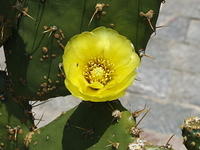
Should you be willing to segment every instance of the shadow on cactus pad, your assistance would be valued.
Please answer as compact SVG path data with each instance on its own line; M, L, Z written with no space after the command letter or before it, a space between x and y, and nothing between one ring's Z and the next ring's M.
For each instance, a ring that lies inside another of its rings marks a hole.
M64 129L63 136L62 144L64 149L75 150L75 149L79 150L92 149L100 149L105 147L105 149L109 149L111 143L119 142L122 140L121 146L128 144L132 138L130 134L128 134L129 130L134 124L134 120L126 110L120 103L119 100L111 103L98 103L82 102L70 117L67 122ZM112 112L117 109L122 113L121 119L117 121L118 120L112 117Z

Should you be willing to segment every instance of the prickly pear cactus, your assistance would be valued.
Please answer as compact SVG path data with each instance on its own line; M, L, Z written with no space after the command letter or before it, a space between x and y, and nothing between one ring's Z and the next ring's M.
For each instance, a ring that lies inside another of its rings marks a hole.
M102 103L83 102L75 108L63 114L54 121L39 131L33 128L31 107L27 104L27 100L44 100L53 97L71 94L65 89L64 82L65 75L62 69L62 57L64 48L68 40L74 35L84 31L90 31L99 26L104 26L112 28L131 40L139 56L144 56L147 43L152 33L156 31L156 23L160 7L162 0L103 0L99 1L87 0L54 0L50 1L46 0L7 0L2 0L0 8L0 46L3 44L6 57L6 61L8 73L8 83L6 87L1 84L2 90L8 98L0 102L0 113L3 114L0 118L0 150L24 149L35 150L44 149L53 150L57 149L70 150L100 150L104 149L135 150L172 150L168 145L160 147L151 145L145 141L140 139L140 131L137 127L134 116L121 105L119 101L106 102Z
M41 128L39 134L34 134L32 140L30 144L30 150L38 150L44 147L49 150L61 149L66 150L103 150L101 149L110 150L114 149L119 150L136 150L136 148L140 148L139 150L147 149L145 150L171 150L170 148L164 147L153 146L143 140L139 139L139 133L137 128L134 128L136 124L134 119L131 113L124 108L119 101L112 101L114 102L95 103L87 102L83 102L75 108L63 114L54 121L45 127Z
M113 28L123 35L127 36L133 43L138 53L143 57L146 45L152 33L156 30L156 26L155 26L159 11L161 0L111 0L102 0L98 2L91 0L87 1L83 0L55 0L51 1L43 0L31 0L27 1L21 0L17 0L13 2L15 0L9 0L7 4L9 9L16 10L16 24L12 31L12 36L4 45L9 76L12 82L12 86L9 91L14 93L15 97L21 100L44 100L53 97L65 95L69 94L64 86L63 82L64 76L60 62L62 62L61 57L63 53L63 49L69 39L74 35L87 30L91 30L99 26L105 26Z
M25 105L20 105L9 99L8 100L1 90L0 97L0 150L15 150L19 149L22 150L24 149L25 150L26 147L24 143L24 139L26 135L33 126L33 122L31 117L29 113L27 113L28 111L29 110L25 108ZM2 72L0 72L0 86L2 87L4 80L5 74ZM3 73L3 77L2 75Z
M185 120L183 125L182 128L182 132L184 143L187 149L190 150L200 150L200 118L198 117L191 117Z

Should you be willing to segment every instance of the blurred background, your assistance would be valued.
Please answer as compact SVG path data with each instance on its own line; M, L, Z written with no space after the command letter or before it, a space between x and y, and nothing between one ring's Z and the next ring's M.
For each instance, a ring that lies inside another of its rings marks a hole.
M157 29L156 35L152 35L152 37L148 44L146 52L149 55L155 57L155 59L145 58L142 59L142 63L138 71L138 76L133 86L129 88L125 96L121 100L124 106L131 111L143 109L145 105L152 110L150 112L144 119L139 126L144 129L143 136L154 143L161 144L165 144L171 135L175 134L176 135L170 142L176 150L186 150L182 144L181 131L180 127L186 117L196 115L200 116L200 68L199 64L200 60L200 11L200 0L167 0L162 6L160 15L158 21L157 26L165 26ZM35 118L40 118L44 113L43 120L39 125L40 127L50 122L63 112L77 105L80 101L72 96L62 97L51 99L46 102L35 107L33 111L37 114ZM2 50L0 50L0 69L6 68L4 55Z

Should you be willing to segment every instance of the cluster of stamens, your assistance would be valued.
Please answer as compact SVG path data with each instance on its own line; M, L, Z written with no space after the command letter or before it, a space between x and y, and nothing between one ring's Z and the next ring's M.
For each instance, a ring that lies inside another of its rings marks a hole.
M112 75L114 71L113 67L115 66L108 60L102 57L94 57L89 60L85 66L83 74L85 78L88 82L89 83L99 82L100 83L104 85L105 85L112 79Z

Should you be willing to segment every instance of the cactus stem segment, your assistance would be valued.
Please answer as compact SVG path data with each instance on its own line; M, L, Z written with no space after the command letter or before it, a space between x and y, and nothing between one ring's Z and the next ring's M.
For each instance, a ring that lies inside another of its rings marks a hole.
M97 3L95 7L95 10L88 24L88 27L90 25L93 20L95 16L95 15L99 14L98 18L99 17L101 16L99 15L104 15L107 13L104 11L103 10L104 7L108 7L109 5L110 4L98 3Z
M152 30L155 32L155 30L151 22L152 17L153 19L154 11L153 10L149 10L147 13L141 12L140 11L140 16L145 17L146 17L147 20Z

